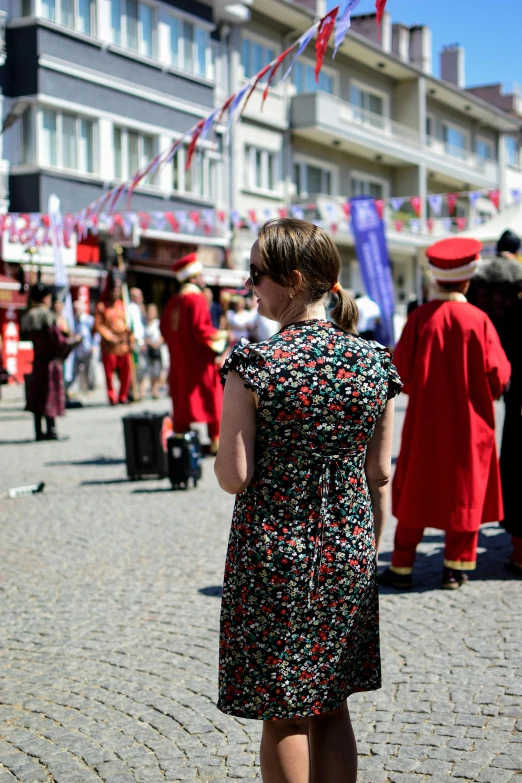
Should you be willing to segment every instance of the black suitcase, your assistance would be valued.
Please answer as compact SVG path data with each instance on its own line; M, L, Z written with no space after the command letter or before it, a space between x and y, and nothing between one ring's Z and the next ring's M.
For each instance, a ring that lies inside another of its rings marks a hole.
M147 477L153 477L164 478L168 475L166 455L162 446L161 435L163 419L170 414L166 413L143 412L128 415L122 418L124 434L127 474L131 480Z
M187 489L189 480L192 479L193 487L197 486L198 481L201 477L202 473L202 457L198 434L195 432L189 432L171 435L168 439L167 444L168 472L169 479L174 489Z

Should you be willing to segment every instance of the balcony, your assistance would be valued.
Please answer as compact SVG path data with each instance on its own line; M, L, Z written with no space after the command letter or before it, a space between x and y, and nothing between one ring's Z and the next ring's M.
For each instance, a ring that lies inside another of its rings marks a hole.
M430 136L425 144L416 129L339 99L334 96L319 92L295 95L291 102L291 126L293 133L316 143L321 143L331 146L334 141L348 143L350 152L374 160L376 154L380 154L387 165L425 165L428 170L439 172L457 185L463 182L468 182L478 189L498 187L498 166L495 161L483 159L465 150L453 148L443 142Z

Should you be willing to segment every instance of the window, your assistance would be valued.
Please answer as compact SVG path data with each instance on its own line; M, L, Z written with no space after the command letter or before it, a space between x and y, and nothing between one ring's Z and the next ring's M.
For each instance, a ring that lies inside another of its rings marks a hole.
M447 153L455 157L463 159L466 155L467 143L467 138L464 132L452 126L443 123L443 140L446 146Z
M155 41L154 32L155 26L154 9L150 6L137 0L111 0L111 23L113 43L132 50L148 57L153 57L155 53Z
M520 162L520 156L518 144L516 138L508 136L506 139L506 147L507 161L508 165L519 166Z
M26 109L21 118L21 149L20 162L23 164L34 164L34 141L33 122L34 114L32 108L30 107Z
M171 65L201 76L210 77L211 73L211 57L210 36L207 30L188 21L173 16L169 18L170 57Z
M41 143L40 148L42 165L55 166L85 173L94 173L94 125L93 121L70 114L58 112L50 109L44 109L41 113Z
M491 142L481 139L477 139L476 144L476 151L477 157L486 160L493 160L493 153L492 146Z
M355 177L351 179L351 192L352 196L368 196L374 199L383 199L383 187L382 183L368 179L356 178Z
M276 153L253 146L245 146L245 186L248 188L260 189L268 191L275 191L277 175L276 171L277 159Z
M384 96L352 84L350 91L350 100L353 107L353 119L360 122L385 130L386 124L387 107Z
M426 119L426 135L427 137L431 137L435 136L435 121L433 116L427 114Z
M94 33L93 25L94 7L94 0L41 0L41 12L43 17L72 28L84 33L89 34Z
M173 178L172 185L174 190L193 194L208 199L215 200L217 191L217 160L210 158L206 153L201 154L197 152L193 156L190 168L185 172L185 165L187 148L186 147L179 150L173 160Z
M273 61L276 57L276 52L274 48L264 45L257 41L244 36L242 40L241 57L241 63L243 67L244 77L249 79L256 75L260 70ZM268 72L261 81L266 81L268 77Z
M299 61L295 65L292 71L292 82L294 85L297 93L312 92L319 90L334 95L334 76L323 67L319 75L319 83L315 82L314 65Z
M154 158L155 141L154 137L115 126L113 130L113 146L114 178L125 180L130 178ZM155 173L140 182L140 185L147 184L155 184Z
M317 165L305 162L296 162L294 165L294 182L296 186L297 195L305 197L314 194L334 195L333 190L333 182L332 171Z

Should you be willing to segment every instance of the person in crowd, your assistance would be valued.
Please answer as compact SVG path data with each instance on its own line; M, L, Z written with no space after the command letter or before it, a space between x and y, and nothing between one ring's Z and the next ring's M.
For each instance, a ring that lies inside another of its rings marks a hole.
M231 296L230 304L230 308L227 313L227 323L234 342L236 342L242 339L250 340L251 336L251 331L257 314L255 310L251 310L246 308L245 298L239 294Z
M21 327L22 335L33 343L34 355L32 372L28 380L26 409L34 414L35 440L59 440L56 425L56 417L65 414L65 390L63 372L63 361L71 350L81 340L80 336L68 337L58 325L57 314L51 309L52 297L50 289L40 282L31 288L30 298L34 306L23 316ZM42 428L43 417L46 421L46 433Z
M157 400L162 371L162 362L161 347L164 342L160 328L160 322L156 305L151 303L146 307L147 319L144 334L144 340L146 348L147 368L147 373L150 384L152 398Z
M216 329L212 324L207 300L204 294L203 268L195 253L190 253L173 264L173 270L182 289L168 300L162 315L160 325L161 333L170 351L170 392L173 403L173 421L175 432L188 432L192 423L207 422L212 452L216 453L218 447L222 396L216 360L217 356L225 350L227 333Z
M360 337L367 340L376 340L376 331L380 323L381 317L381 311L379 305L368 296L360 293L356 293L355 300L359 314L357 329Z
M93 391L94 385L93 344L93 336L94 318L90 313L86 312L84 303L77 299L73 304L74 321L73 326L74 335L80 335L81 340L74 351L73 378L69 391L70 393L75 392L78 387L80 377L83 376L87 390Z
M52 300L52 309L56 316L56 322L58 327L65 337L69 337L72 332L71 325L70 325L65 312L65 300L60 296L54 296Z
M509 386L504 396L505 404L505 413L500 462L501 477L504 506L504 516L500 524L512 535L512 553L507 565L508 570L522 578L522 514L520 484L522 473L522 300L522 287L521 285L517 301L506 318L503 344L512 368L512 372Z
M474 303L489 315L495 326L512 367L511 381L504 395L505 412L500 462L500 466L504 507L504 519L500 522L512 536L513 552L506 566L513 574L522 575L522 514L520 508L519 482L522 471L522 354L522 264L516 260L522 243L520 239L514 232L507 230L498 240L495 258L481 265L472 280L473 289L472 294Z
M223 310L220 302L215 300L213 292L211 288L208 285L203 291L207 299L210 308L211 320L213 325L216 329L220 329L222 325Z
M263 720L260 758L263 781L355 783L357 776L357 751L346 700L350 694L381 687L378 629L378 597L376 579L376 552L385 523L390 473L394 398L401 386L387 350L356 337L357 307L338 282L340 258L334 242L321 228L299 219L283 218L265 224L252 248L248 287L254 290L260 314L281 324L281 332L259 345L238 344L224 366L225 390L221 442L214 469L222 489L236 496L224 581L220 633L219 710L241 718ZM325 304L331 290L338 297L332 322L326 321Z
M145 336L146 314L142 290L136 287L132 287L129 291L128 317L130 322L129 326L132 334L132 343L133 345L132 356L136 374L136 383L140 399L144 399L145 395L145 389L148 366L145 342Z
M131 383L131 362L130 358L131 344L131 333L126 320L124 304L122 300L122 288L120 280L110 276L108 283L108 290L104 298L98 302L95 313L94 330L101 335L101 356L106 378L108 400L111 405L128 403L128 396ZM115 371L119 374L120 389L117 395L113 382Z
M498 460L495 439L495 419L493 403L502 393L509 379L510 366L493 325L485 314L467 302L465 295L478 262L481 243L475 239L452 238L439 241L426 250L429 266L438 286L430 302L415 309L408 319L394 354L394 363L404 383L404 390L410 397L402 433L402 441L393 483L392 510L398 520L391 567L379 576L381 584L405 590L412 586L411 574L416 550L426 526L446 531L442 585L443 589L456 589L468 580L468 572L475 568L478 534L481 524L502 519L503 513Z

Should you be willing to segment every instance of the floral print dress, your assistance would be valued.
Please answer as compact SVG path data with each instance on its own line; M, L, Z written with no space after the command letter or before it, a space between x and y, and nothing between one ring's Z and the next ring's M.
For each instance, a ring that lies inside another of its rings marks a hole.
M325 713L340 706L349 694L381 687L375 542L370 498L364 469L367 444L389 398L399 393L401 384L388 351L378 345L346 333L329 322L313 320L291 324L263 343L236 346L222 369L223 378L233 369L258 398L254 476L246 490L236 496L224 578L220 636L219 709L228 714L254 719L286 719Z

